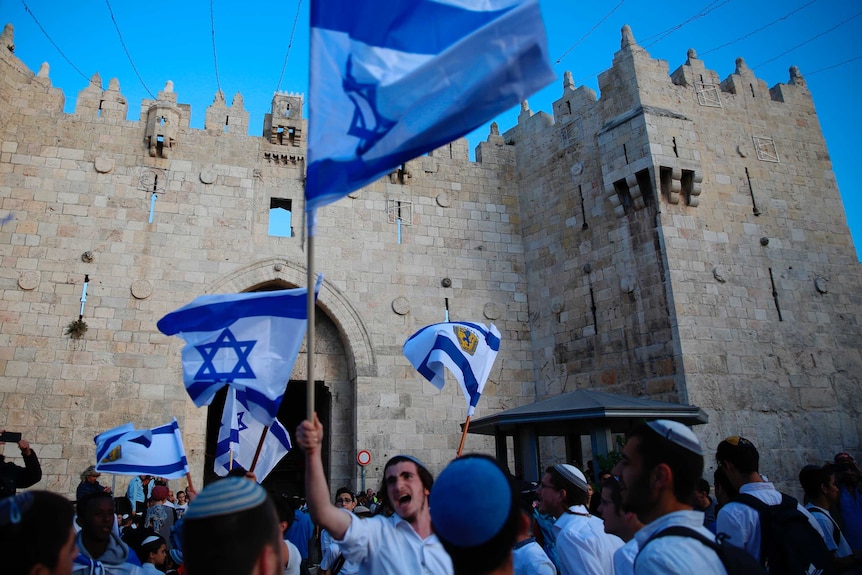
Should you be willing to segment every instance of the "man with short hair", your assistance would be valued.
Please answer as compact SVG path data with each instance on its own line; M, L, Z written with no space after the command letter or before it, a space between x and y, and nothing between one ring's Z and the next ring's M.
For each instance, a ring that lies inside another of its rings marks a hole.
M705 479L701 478L698 482L695 492L694 508L704 513L704 526L714 533L716 531L715 527L717 511L716 510L717 505L715 500L710 496L710 483Z
M833 558L833 564L837 572L845 572L856 567L853 573L858 573L861 562L856 556L847 541L841 529L830 513L830 508L837 508L839 499L839 489L836 483L836 474L835 469L830 463L825 466L809 465L804 467L799 474L799 479L807 500L806 508L819 523L824 534L824 541L826 546Z
M151 496L153 485L152 476L148 475L137 475L131 479L127 488L127 497L131 505L133 514L140 515L145 515L147 508L147 503Z
M557 565L563 575L603 575L613 571L613 554L625 543L618 537L605 532L602 520L590 514L586 506L589 496L588 483L583 473L574 466L567 464L558 464L547 468L537 488L539 512L548 514L556 518L553 528L556 543Z
M41 481L42 471L38 458L28 442L22 438L17 444L24 461L24 468L5 459L3 452L5 448L5 442L0 442L0 499L16 494L17 489L30 487ZM6 430L0 429L0 435Z
M667 420L658 420L638 425L630 434L621 454L621 459L613 471L620 483L623 507L635 513L644 526L634 536L640 550L634 561L634 572L638 575L726 575L726 571L717 553L695 538L682 535L658 536L666 529L679 526L714 541L714 536L703 525L703 513L694 510L691 504L696 484L702 474L704 464L702 448L694 433L681 423Z
M339 544L333 540L326 529L321 529L320 542L322 556L320 566L320 570L328 575L337 565L339 574L344 575L354 575L358 573L358 566L351 562L345 560L341 553ZM347 487L342 487L337 490L334 502L335 506L353 512L357 507L357 501L351 490Z
M644 526L635 513L623 506L619 482L613 477L602 480L601 486L599 510L604 521L604 528L606 532L617 536L625 542L624 546L616 550L613 557L615 575L629 575L634 573L634 560L638 551L638 545L634 536Z
M770 506L779 505L782 501L783 494L776 490L773 484L764 480L759 472L759 454L754 444L744 437L732 436L720 442L716 452L716 461L724 471L731 486L741 495L747 494ZM737 497L722 507L717 516L717 532L727 534L727 541L744 549L759 561L763 560L761 553L762 544L760 517L757 509L739 501ZM818 523L802 505L797 502L797 508L807 519L819 536L822 537L822 532Z
M312 519L321 527L327 529L332 537L337 540L346 559L358 563L360 574L393 575L406 573L433 575L452 575L452 562L436 535L432 531L428 500L434 478L419 460L406 454L392 457L384 467L381 491L384 505L395 512L391 517L376 516L362 520L346 510L339 509L330 502L329 489L324 472L321 454L324 429L316 414L313 421L304 420L297 428L297 444L306 452L306 473L305 478L307 502Z
M77 522L81 528L76 540L79 553L74 562L73 573L80 574L103 573L107 575L142 575L142 569L130 560L131 553L129 548L120 538L113 528L115 520L114 503L111 494L104 492L95 492L86 495L77 502Z

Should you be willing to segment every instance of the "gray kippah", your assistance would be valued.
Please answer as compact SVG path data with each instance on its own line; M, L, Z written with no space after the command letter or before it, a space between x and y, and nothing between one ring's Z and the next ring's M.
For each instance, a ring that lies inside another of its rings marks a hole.
M184 520L193 520L218 516L246 510L256 507L265 501L267 496L265 490L254 482L248 479L236 477L228 477L206 486L189 505L188 509L184 516Z
M703 456L703 451L698 439L689 427L679 422L668 420L655 420L647 423L648 426L661 436L687 450L699 455Z
M588 483L583 473L573 465L567 464L555 464L553 467L564 479L579 489L585 492L588 492Z

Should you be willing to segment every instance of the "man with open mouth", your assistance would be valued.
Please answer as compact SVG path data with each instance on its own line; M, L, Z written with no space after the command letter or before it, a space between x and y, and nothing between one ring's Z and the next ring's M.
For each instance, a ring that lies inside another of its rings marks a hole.
M305 419L297 428L297 443L306 453L306 499L312 519L336 540L345 559L359 565L359 574L393 575L406 573L432 575L452 575L453 569L451 559L432 530L428 499L433 482L433 476L418 459L408 455L398 455L389 459L384 468L384 477L381 489L383 509L393 511L391 516L379 515L363 519L332 504L321 457L323 427L315 413L314 423Z

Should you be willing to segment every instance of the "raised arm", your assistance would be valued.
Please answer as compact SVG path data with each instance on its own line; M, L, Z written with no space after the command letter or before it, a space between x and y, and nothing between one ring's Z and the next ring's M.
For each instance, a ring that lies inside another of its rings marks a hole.
M306 499L311 517L314 523L327 530L332 537L339 540L343 538L351 522L351 514L343 512L332 504L327 480L325 476L321 455L321 451L324 429L315 412L313 423L303 420L299 425L296 432L297 442L306 454L306 470L305 475Z

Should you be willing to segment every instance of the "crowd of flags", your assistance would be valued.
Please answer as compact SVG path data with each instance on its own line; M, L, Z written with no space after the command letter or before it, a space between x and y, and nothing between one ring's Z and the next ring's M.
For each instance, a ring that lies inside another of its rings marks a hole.
M376 180L404 162L460 138L554 80L538 0L391 0L383 11L369 0L313 0L311 7L310 106L306 201L308 236L312 237L316 209ZM313 297L306 288L268 292L200 296L156 323L161 333L180 336L186 344L182 351L183 383L196 407L209 406L220 389L228 388L216 449L215 472L225 476L233 466L253 467L260 482L291 448L289 434L276 418L314 306L306 298L317 297L323 277L318 275ZM467 401L468 419L474 412L500 347L501 334L494 325L449 321L422 328L405 341L403 354L423 377L442 390L447 368L458 382ZM97 471L130 475L147 474L173 479L188 474L188 463L176 420L160 427L139 430L129 423L96 435Z

